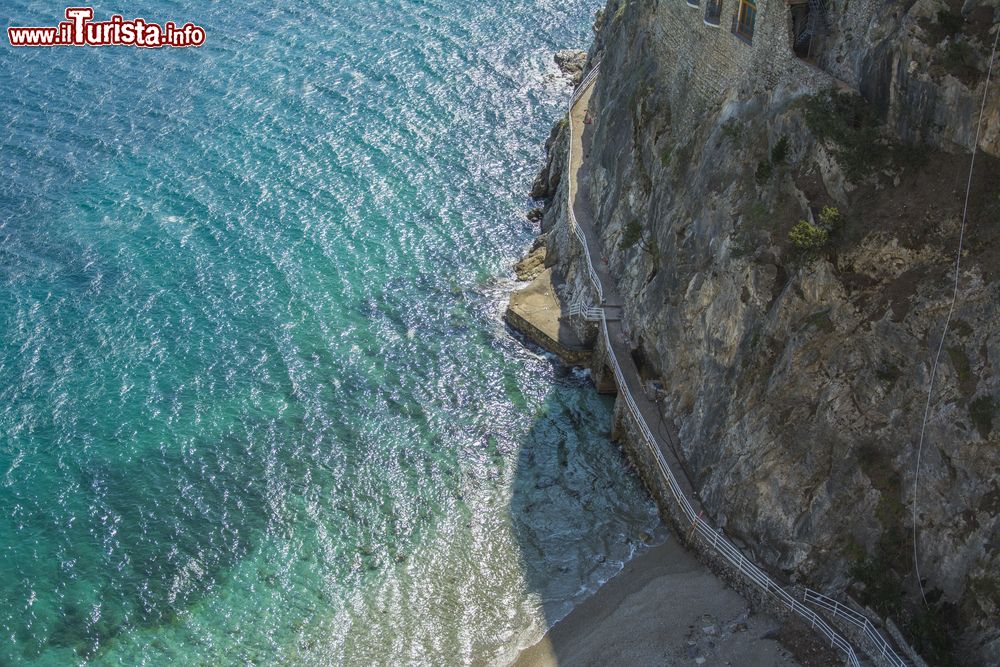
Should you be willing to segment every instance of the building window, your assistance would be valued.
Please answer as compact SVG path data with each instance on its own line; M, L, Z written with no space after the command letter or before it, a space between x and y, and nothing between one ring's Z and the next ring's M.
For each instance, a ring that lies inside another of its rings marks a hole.
M752 39L757 11L757 4L756 0L739 0L739 5L734 32L738 35L749 40Z
M706 5L706 10L704 19L705 23L711 26L718 26L720 22L722 7L722 0L707 0Z

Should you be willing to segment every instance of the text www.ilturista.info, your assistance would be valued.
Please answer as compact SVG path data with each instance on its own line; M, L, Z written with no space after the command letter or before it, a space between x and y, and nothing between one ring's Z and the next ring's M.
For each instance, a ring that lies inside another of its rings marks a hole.
M55 27L9 27L7 31L10 44L15 47L26 46L38 47L61 46L131 46L145 48L176 47L199 47L206 41L205 29L189 22L180 27L171 21L161 25L138 18L126 20L120 15L114 15L107 21L93 22L94 10L89 7L72 7L65 10L66 21L61 22Z

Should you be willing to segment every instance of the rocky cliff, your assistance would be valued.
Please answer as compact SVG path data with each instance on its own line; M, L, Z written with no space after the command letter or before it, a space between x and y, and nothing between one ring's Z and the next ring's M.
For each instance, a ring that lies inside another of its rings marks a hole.
M610 1L596 20L591 60L603 59L592 102L591 194L607 261L625 298L625 317L643 373L664 385L663 419L676 427L688 471L715 521L750 546L758 559L776 571L835 595L845 591L896 622L930 664L996 664L1000 655L1000 247L1000 85L989 86L981 128L979 123L1000 5L986 0L839 0L810 5L760 0L752 34L737 34L737 0L724 0L718 22L682 0ZM548 142L550 158L534 188L547 202L542 225L549 264L565 278L564 300L594 301L578 247L567 230L565 166L567 125L560 120ZM955 311L943 342L918 470L918 449L934 362L951 306L970 160L979 132ZM923 589L914 570L914 539ZM581 321L581 337L593 335Z

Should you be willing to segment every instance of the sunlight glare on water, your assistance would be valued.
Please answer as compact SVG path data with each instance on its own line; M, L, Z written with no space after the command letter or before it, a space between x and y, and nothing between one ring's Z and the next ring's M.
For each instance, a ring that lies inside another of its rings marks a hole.
M527 193L551 125L570 93L550 59L554 49L588 45L595 0L413 1L200 3L183 1L94 6L98 19L116 12L204 25L209 39L202 49L4 49L0 64L0 473L0 630L0 664L445 664L501 662L621 566L658 518L609 437L611 403L595 395L586 379L521 347L504 329L500 315L509 290L509 267L535 234L524 218ZM15 0L0 10L5 25L53 25L61 9Z

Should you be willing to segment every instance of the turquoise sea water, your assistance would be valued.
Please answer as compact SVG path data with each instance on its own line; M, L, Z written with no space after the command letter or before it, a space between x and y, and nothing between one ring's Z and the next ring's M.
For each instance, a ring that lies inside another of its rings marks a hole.
M209 42L198 50L0 48L0 659L0 665L137 664L445 664L502 662L619 567L658 519L609 437L610 407L580 376L518 346L500 322L512 263L532 237L525 197L550 126L569 95L551 63L551 50L588 44L595 0L381 0L215 3L182 0L94 6L98 20L119 12L153 21L192 21L206 27ZM55 25L64 7L17 0L0 8L3 25Z

